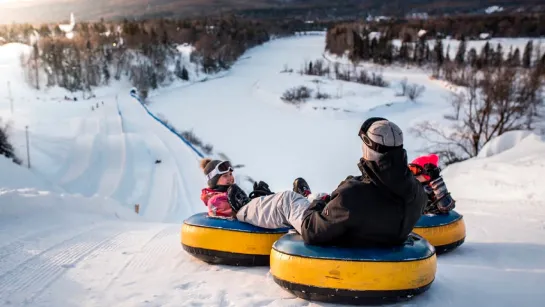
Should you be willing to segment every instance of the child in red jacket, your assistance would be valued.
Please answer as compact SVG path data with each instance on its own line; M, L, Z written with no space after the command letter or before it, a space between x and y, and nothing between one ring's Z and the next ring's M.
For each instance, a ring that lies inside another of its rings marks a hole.
M445 183L440 175L441 170L438 166L439 157L434 154L423 156L421 156L412 161L409 165L410 170L423 185L428 195L428 203L423 214L445 214L455 208L455 200L453 200L448 191Z
M215 217L234 217L235 215L228 201L227 190L231 185L235 183L234 177L232 173L233 169L229 161L212 160L212 159L208 158L201 160L200 165L208 179L208 187L203 189L201 193L201 199L208 208L208 215Z
M233 174L233 169L229 161L214 160L206 158L200 161L200 166L208 180L208 187L203 189L201 193L201 199L208 208L208 215L213 217L236 218L236 214L230 205L228 199L228 190L235 182ZM293 183L293 189L292 191L308 199L319 198L325 200L330 196L324 193L311 194L310 188L307 182L302 178L297 178ZM250 194L250 198L275 194L270 190L265 182L261 181L254 183L254 191Z

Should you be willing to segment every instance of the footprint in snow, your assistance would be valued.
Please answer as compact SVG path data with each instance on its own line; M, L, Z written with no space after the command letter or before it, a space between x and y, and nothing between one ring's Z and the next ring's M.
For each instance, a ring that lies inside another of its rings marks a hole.
M182 284L181 284L174 287L174 289L179 290L186 290L192 288L198 288L205 282L187 282Z

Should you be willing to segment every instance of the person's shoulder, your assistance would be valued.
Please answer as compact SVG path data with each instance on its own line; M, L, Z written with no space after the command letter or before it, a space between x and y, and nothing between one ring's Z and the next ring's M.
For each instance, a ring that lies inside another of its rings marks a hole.
M209 188L203 188L201 194L201 199L207 203L214 202L222 198L227 198L227 192L219 191Z
M362 176L353 177L355 176L349 176L344 180L332 194L351 194L360 192L365 189L364 188L365 186L369 184L369 182L366 182L364 177Z

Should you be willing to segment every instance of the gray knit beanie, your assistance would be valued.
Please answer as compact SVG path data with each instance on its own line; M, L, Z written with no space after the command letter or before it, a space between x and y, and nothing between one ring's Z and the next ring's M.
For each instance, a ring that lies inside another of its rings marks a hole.
M213 160L208 158L204 158L206 159L201 160L200 165L205 175L209 174L216 166L222 162L221 160ZM221 176L221 174L219 174L213 177L214 178L209 179L207 183L210 188L215 188L219 179Z
M365 160L372 161L377 161L387 152L393 149L403 147L403 131L394 123L385 119L379 118L371 118L363 124L359 134L363 133L368 138L365 140L369 140L382 147L377 151L370 147L371 144L368 144L364 141L362 145L363 157Z

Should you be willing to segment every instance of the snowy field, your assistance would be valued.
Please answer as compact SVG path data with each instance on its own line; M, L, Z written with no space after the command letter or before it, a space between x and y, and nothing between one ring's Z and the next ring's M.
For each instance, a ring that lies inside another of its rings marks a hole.
M96 91L97 97L90 100L64 101L65 92L57 88L41 94L24 84L17 59L24 46L9 44L0 48L0 116L3 124L10 122L13 142L25 164L20 167L1 157L0 198L0 306L332 306L296 298L276 285L266 268L246 268L208 265L190 256L181 249L179 233L182 219L206 209L198 197L205 181L198 165L198 157L175 136L151 118L128 93L130 86L122 82ZM177 86L153 93L150 99L150 111L167 118L178 130L191 130L206 143L213 144L215 154L224 153L235 163L244 165L237 173L268 182L274 192L289 189L295 177L305 176L314 191L331 192L348 174L356 174L362 145L356 131L368 116L384 116L397 123L405 131L420 120L441 119L449 110L449 90L418 69L384 69L383 73L391 88L381 88L281 72L285 64L297 71L304 62L321 58L324 48L323 34L275 40L248 51L225 77L181 87ZM464 215L467 228L466 243L452 253L438 257L438 274L430 290L401 306L541 306L545 300L545 192L541 175L545 170L545 138L533 134L515 132L502 137L483 150L480 157L449 167L442 173L457 203L457 211ZM284 103L280 97L287 88L302 85L316 88L315 79L319 79L320 89L337 97L323 101L311 100L299 107ZM405 78L427 88L415 103L396 95L396 83ZM405 132L405 145L412 160L424 144ZM31 169L26 168L25 125L29 125ZM14 111L12 115L5 85L11 82ZM140 215L133 213L133 204L140 204Z

